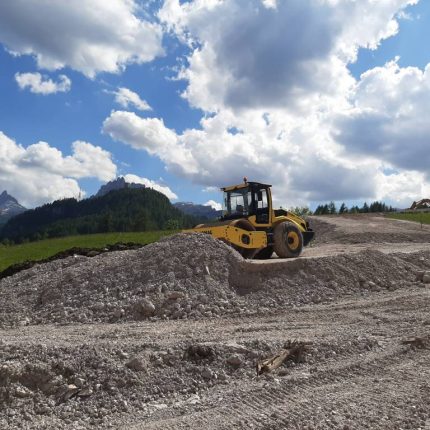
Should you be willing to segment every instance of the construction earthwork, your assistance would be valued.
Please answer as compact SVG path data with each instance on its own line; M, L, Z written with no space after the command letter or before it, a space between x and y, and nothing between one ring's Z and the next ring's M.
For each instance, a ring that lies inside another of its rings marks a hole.
M204 234L178 234L139 249L106 253L94 257L72 256L36 266L0 280L0 429L123 429L132 430L206 429L430 429L430 226L388 219L380 215L310 217L309 221L317 237L298 259L255 261L245 260L229 246ZM302 345L301 353L289 357L278 367L257 376L256 364L287 349L292 345Z

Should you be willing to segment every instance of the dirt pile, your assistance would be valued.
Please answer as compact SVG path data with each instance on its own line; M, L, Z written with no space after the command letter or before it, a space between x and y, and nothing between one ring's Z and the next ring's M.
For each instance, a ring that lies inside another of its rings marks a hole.
M398 288L400 281L412 284L416 283L416 271L422 269L419 256L415 255L413 261L406 255L387 255L374 251L365 251L355 254L315 259L298 259L279 266L261 265L246 261L235 251L225 244L206 235L179 234L137 250L106 253L91 258L76 256L37 266L0 281L0 324L5 326L53 323L74 323L115 322L131 320L196 319L226 315L247 315L270 312L288 306L294 307L310 303L329 302L345 295L360 294Z
M0 322L4 324L36 324L50 322L81 322L118 321L124 319L138 320L150 318L178 318L197 315L211 316L217 309L232 308L235 295L229 286L228 279L231 267L240 256L228 246L205 235L191 235L179 234L137 250L106 253L91 258L76 256L37 266L0 281Z
M270 268L270 273L244 274L241 279L242 284L238 291L243 294L247 294L248 307L252 304L261 311L269 311L271 307L300 306L306 304L332 302L344 297L353 296L363 296L373 293L383 294L387 290L393 291L403 287L423 286L417 274L429 264L430 252L426 251L410 254L384 254L378 251L365 250L357 253L312 259L298 259L291 262L288 267L275 271L276 268ZM247 276L253 276L254 282L248 282L248 289L244 282Z

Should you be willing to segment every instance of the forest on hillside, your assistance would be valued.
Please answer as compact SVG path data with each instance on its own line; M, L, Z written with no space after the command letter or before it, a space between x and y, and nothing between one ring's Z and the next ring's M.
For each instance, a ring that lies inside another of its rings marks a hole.
M49 238L73 235L112 232L125 232L189 228L203 220L184 214L173 206L165 195L148 188L144 189L125 189L112 191L101 197L94 197L78 201L72 198L59 200L27 211L10 219L0 230L0 240L4 243L18 243Z

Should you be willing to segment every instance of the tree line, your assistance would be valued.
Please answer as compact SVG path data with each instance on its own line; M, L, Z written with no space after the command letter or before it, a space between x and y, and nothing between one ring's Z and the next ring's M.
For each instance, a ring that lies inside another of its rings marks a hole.
M102 197L94 197L78 201L72 198L59 200L27 211L10 219L0 230L0 240L4 243L20 243L48 238L97 233L145 231L156 230L189 228L203 221L199 218L184 214L173 206L165 195L149 188L139 189L127 189L129 188L110 192Z
M318 206L313 212L307 207L299 207L291 208L290 211L295 213L301 216L312 215L344 214L349 213L353 214L360 213L394 212L395 208L387 205L383 202L376 201L369 204L366 202L360 207L356 205L348 208L346 204L342 203L338 209L336 205L332 200L330 203L322 204Z
M366 201L361 208L356 205L349 208L343 202L338 210L334 202L328 203L330 204L320 205L314 210L314 215L336 214L355 213L368 213L387 212L391 212L396 210L391 206L387 206L384 202L375 201L369 205Z

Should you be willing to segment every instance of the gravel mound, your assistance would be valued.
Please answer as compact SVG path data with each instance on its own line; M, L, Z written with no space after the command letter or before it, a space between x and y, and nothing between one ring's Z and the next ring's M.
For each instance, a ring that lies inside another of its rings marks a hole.
M37 266L0 281L0 325L7 326L53 323L65 324L77 322L86 323L170 319L195 319L233 315L250 315L277 311L281 308L299 306L311 303L326 303L344 296L395 289L402 285L415 284L421 260L428 261L430 253L407 255L386 255L376 251L365 251L355 254L314 259L298 259L278 266L269 264L261 265L246 261L234 250L222 242L204 234L178 234L137 250L108 253L93 257L75 256Z
M249 290L244 287L238 290L247 293L248 306L258 307L261 312L270 311L271 308L280 308L300 306L309 304L334 302L339 299L350 296L365 296L369 294L382 294L387 290L392 291L405 287L422 286L421 282L417 280L417 273L426 267L430 258L430 251L411 254L393 254L387 255L377 251L366 250L358 253L313 259L301 259L295 260L289 269L271 273L268 278L261 273L258 280Z
M225 244L206 235L178 234L137 250L106 253L92 258L78 255L37 266L0 281L0 323L8 325L18 323L22 325L55 322L59 323L78 322L100 322L154 318L179 318L196 315L212 316L208 306L213 310L226 304L230 305L229 300L236 295L229 285L228 278L232 265L242 257Z

